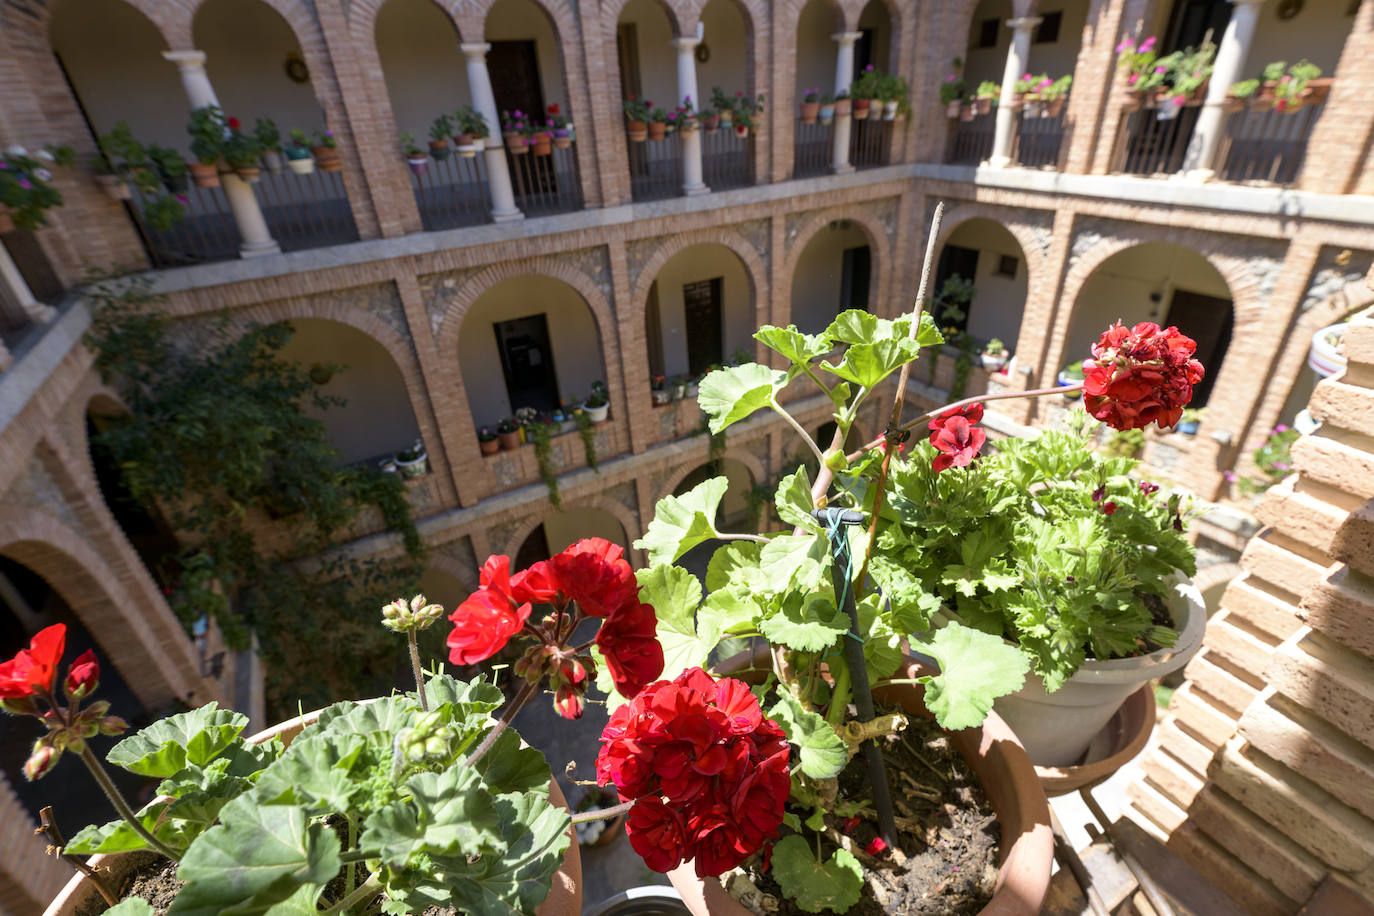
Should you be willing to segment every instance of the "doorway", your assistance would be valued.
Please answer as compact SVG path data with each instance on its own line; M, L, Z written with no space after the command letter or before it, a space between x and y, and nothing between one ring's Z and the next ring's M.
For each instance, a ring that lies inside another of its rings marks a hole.
M689 376L699 376L711 366L720 364L723 360L722 327L722 300L723 276L684 285L684 321L686 329L688 368Z
M547 324L547 315L540 314L494 323L493 327L496 335L509 401L512 412L526 406L541 411L551 411L557 407L560 399Z
M538 124L544 122L546 110L539 70L536 41L532 40L499 40L490 42L490 49L487 54L487 63L498 112L511 112L518 110L535 118ZM499 132L499 125L491 125L493 133Z
M947 280L956 276L966 281L973 282L976 278L979 250L953 245L946 245L942 252L937 266L936 279L932 292L934 300L932 311L939 328L953 327L960 331L967 329L969 303L959 306L964 313L962 317L946 316L951 307L938 299Z
M841 294L840 310L856 309L869 310L871 255L870 246L864 245L843 250L842 259Z
M1183 290L1174 290L1164 327L1177 326L1181 332L1197 342L1195 357L1204 365L1205 374L1201 382L1194 387L1193 396L1189 406L1196 408L1205 406L1227 351L1233 330L1234 314L1231 300Z

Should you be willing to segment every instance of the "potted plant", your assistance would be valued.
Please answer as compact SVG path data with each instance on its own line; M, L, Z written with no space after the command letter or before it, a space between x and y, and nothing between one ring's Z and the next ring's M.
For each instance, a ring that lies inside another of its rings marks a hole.
M427 453L422 440L416 439L411 447L399 451L395 456L396 465L402 476L410 478L422 476L429 471Z
M1260 79L1247 79L1234 84L1229 89L1224 104L1224 109L1229 113L1236 113L1244 109L1248 100L1254 97L1260 86Z
M800 119L803 124L814 124L817 120L821 105L821 95L819 87L814 87L804 91L800 112Z
M684 96L682 104L676 109L677 121L681 133L685 135L693 133L700 128L700 119L694 107L694 103L690 96Z
M572 126L566 117L562 115L558 103L548 105L547 111L550 119L550 127L552 131L554 147L560 149L570 148L572 144Z
M1183 411L1181 418L1174 428L1176 432L1190 436L1196 435L1207 408L1188 408Z
M311 174L315 167L305 132L299 129L292 129L290 133L290 143L284 147L283 151L287 158L287 165L293 173L299 175Z
M992 371L999 371L1007 362L1008 356L1004 343L1000 339L993 337L987 344L980 354L980 360L983 368Z
M1001 87L992 81L982 81L975 91L974 105L976 114L985 115L990 112L996 100L1000 97Z
M145 200L142 205L143 220L149 229L160 231L167 231L183 221L186 215L186 198L180 194L159 193Z
M552 119L548 119L545 127L535 129L532 138L532 150L535 156L551 156L553 147L553 127L554 123Z
M1072 83L1072 75L1065 75L1041 87L1038 91L1039 98L1042 104L1041 113L1042 117L1057 117L1061 114Z
M260 180L261 169L260 160L262 149L255 137L241 129L241 124L237 118L231 117L226 119L229 131L222 148L222 154L229 167L244 181L252 183Z
M741 138L747 137L749 131L764 108L764 96L759 94L753 98L746 97L743 93L738 92L734 105L734 120L736 135Z
M219 165L223 156L224 145L228 134L228 127L222 112L217 106L205 106L192 111L187 130L191 137L190 151L196 160L188 164L194 183L199 187L219 187Z
M653 404L659 406L667 404L671 399L671 394L668 388L666 376L662 375L655 375L651 380L651 392Z
M11 145L0 154L0 219L9 226L1 231L9 231L16 227L31 230L38 228L46 223L44 211L63 204L62 194L52 185L54 177L47 165L69 165L75 154L69 146L49 146L31 156L25 146Z
M105 195L113 200L128 200L132 198L132 192L129 182L121 175L117 171L106 155L97 153L91 157L90 164L95 181ZM21 188L15 179L15 189Z
M1133 38L1126 38L1114 49L1118 56L1117 71L1125 77L1125 106L1128 111L1138 110L1142 107L1151 82L1167 73L1167 66L1157 71L1154 66L1158 54L1156 50L1157 40L1156 36L1148 36L1137 45Z
M849 88L849 93L853 101L853 117L857 120L863 120L868 118L872 100L877 99L881 75L870 63L858 78L854 79Z
M337 140L332 131L327 129L315 131L311 151L320 170L327 173L340 171L342 167L342 162L337 150Z
M264 165L271 174L283 174L286 170L285 158L282 151L281 135L279 129L273 120L269 118L258 118L255 125L255 137L262 150L262 160Z
M1310 81L1320 76L1322 72L1320 68L1305 59L1291 66L1285 74L1277 80L1273 90L1274 96L1274 111L1289 112L1299 109L1308 99L1309 92L1307 88Z
M607 387L603 381L597 380L592 383L591 392L585 402L584 407L591 422L598 425L607 421L609 412L609 395Z
M455 139L460 157L473 159L477 153L484 150L490 131L484 115L468 104L459 108L453 115L455 130L460 131Z
M406 161L410 170L417 178L422 177L427 172L429 158L424 149L418 146L412 133L402 133L400 139Z
M500 449L504 451L511 451L519 448L521 442L519 432L520 427L515 417L506 417L499 422L496 431Z
M825 125L832 124L835 114L835 98L827 92L821 95L818 112L820 122Z
M647 138L648 132L647 123L649 119L651 103L647 103L633 94L624 102L623 108L626 119L628 139L632 142L644 142Z
M508 152L513 155L522 155L528 152L531 130L529 125L522 112L517 109L513 112L503 112L502 128L504 141Z
M174 149L150 143L147 148L147 161L156 174L167 191L174 194L183 194L189 190L190 181L186 164L181 154Z
M447 115L441 115L432 122L429 132L430 138L428 142L430 154L436 161L444 161L450 156L449 139L454 130L453 123Z
M492 721L505 696L482 677L463 682L444 674L422 675L416 634L444 616L443 608L417 596L408 602L398 599L382 609L382 624L408 638L416 690L360 702L344 701L246 737L247 717L212 703L162 719L118 742L106 756L110 765L159 781L160 796L135 815L85 740L97 733L119 735L129 729L104 700L89 702L99 680L99 660L89 651L70 664L64 682L56 680L66 637L62 623L44 629L15 658L0 665L8 712L39 717L45 726L25 767L31 780L49 774L67 752L81 758L120 816L108 825L87 827L65 844L64 855L98 854L48 907L49 916L65 916L105 905L132 872L176 876L173 907L177 910L267 912L289 900L311 912L321 903L339 913L379 905L392 912L420 912L430 906L567 916L580 912L580 865L567 808L543 754L524 746L505 716ZM462 665L475 648L462 608L453 613L450 660ZM484 642L501 647L510 634L501 626L529 614L528 603L522 609L487 607L495 622ZM564 666L541 664L531 683L566 679ZM131 897L117 909L122 913L152 913L151 907ZM484 583L497 577L494 567L482 575Z
M481 454L486 455L497 454L501 449L497 434L486 427L481 427L477 436Z
M960 117L960 110L961 100L966 90L964 82L956 78L956 74L950 73L940 85L940 99L946 110L947 117L952 119Z
M654 107L649 110L647 122L648 141L659 141L665 139L668 114L663 107Z
M717 114L719 125L728 126L732 123L735 111L735 101L730 97L718 86L712 86L712 109Z
M877 89L879 98L882 102L882 118L886 121L894 121L898 113L906 104L907 88L905 79L891 74L884 74L879 77Z

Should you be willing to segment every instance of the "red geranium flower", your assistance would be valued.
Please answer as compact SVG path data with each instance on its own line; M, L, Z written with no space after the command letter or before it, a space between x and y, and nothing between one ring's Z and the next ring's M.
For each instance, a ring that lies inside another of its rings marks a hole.
M983 430L974 426L963 416L957 415L941 419L944 424L932 433L931 442L939 452L933 459L932 466L937 473L949 468L967 466L977 454L986 440L986 435Z
M1092 348L1093 360L1084 362L1084 404L1089 413L1118 430L1142 428L1153 422L1162 428L1175 425L1192 396L1193 387L1204 377L1204 367L1193 356L1197 344L1174 327L1163 329L1152 322L1140 322L1128 330L1119 322L1106 330Z
M13 659L0 664L0 698L17 698L30 696L38 692L51 693L55 683L57 668L65 648L65 624L54 624L38 632L32 639L28 649L19 651Z
M452 663L458 665L472 664L490 657L503 648L511 636L522 628L532 609L528 603L517 605L512 596L508 556L498 555L490 558L480 573L480 589L457 607L449 617L455 626L447 639Z
M74 700L78 700L90 694L98 687L99 677L99 665L96 657L92 650L87 650L70 665L65 683L65 689L68 697Z
M241 126L241 122L236 117L232 117L227 118L227 126L232 130L238 130Z
M560 112L559 106L556 102L547 106L547 113L551 115L558 115Z
M551 605L560 610L566 609L570 601L576 600L583 612L591 616L605 618L624 606L638 601L638 585L631 567L623 558L624 548L597 536L579 541L548 560L540 562L517 574L510 580L514 600Z
M602 653L618 692L628 698L632 698L662 674L664 665L663 651L656 635L657 622L652 606L636 601L625 606L602 623L595 640Z
M664 804L659 797L647 797L639 800L631 809L625 824L626 834L632 846L650 868L661 873L668 873L682 861L682 851L686 846L685 827L681 815L673 808Z
M984 413L983 403L975 403L963 407L949 410L930 420L928 426L932 434L943 428L950 419L961 416L969 425L977 425L983 419Z

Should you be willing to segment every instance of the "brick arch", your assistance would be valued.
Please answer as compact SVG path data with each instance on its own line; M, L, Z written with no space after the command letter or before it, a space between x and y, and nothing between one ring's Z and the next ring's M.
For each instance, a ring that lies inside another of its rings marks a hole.
M561 512L570 512L577 509L587 509L603 511L613 516L620 524L627 540L627 553L631 550L628 545L636 539L635 534L640 527L640 522L629 509L615 500L605 497L599 497L591 499L580 499L567 502L562 509L532 515L518 528L511 535L504 546L504 552L513 559L527 538L549 518ZM492 546L492 553L503 552Z
M851 28L856 30L864 9L872 2L877 2L884 7L888 15L891 34L889 38L889 42L892 49L898 48L898 42L903 32L905 17L904 10L901 5L893 0L843 0L847 25ZM896 55L892 55L891 63L896 64ZM900 75L900 71L894 67L893 72Z
M748 84L743 90L749 95L765 94L771 96L773 87L771 78L771 18L764 0L718 0L730 4L740 13L746 26L745 69ZM763 181L768 174L767 164L770 157L769 147L773 142L772 131L762 131L756 138L754 149L756 181ZM688 34L693 34L702 12L712 0L683 0L691 5L691 19L684 24ZM693 101L699 110L710 88L698 84L698 95L702 97Z
M847 220L861 226L869 240L872 263L871 274L877 280L871 285L870 300L878 305L877 313L889 318L903 310L889 307L894 270L887 230L866 207L847 205L814 212L797 230L795 238L791 240L784 264L783 281L775 295L775 302L779 311L785 313L773 315L773 324L780 326L791 324L791 297L794 274L806 246L816 234L833 222Z
M353 0L347 8L349 28L362 45L371 49L372 58L376 60L375 24L381 10L389 0ZM433 4L441 9L449 18L458 34L460 42L480 40L485 10L479 11L462 0L430 0Z
M1038 301L1038 284L1045 282L1044 271L1044 254L1030 228L1024 224L1008 223L1002 220L1008 215L1006 209L982 203L972 202L959 205L944 218L934 250L937 258L956 230L962 225L975 219L984 219L994 222L1010 234L1020 249L1027 273L1027 286L1026 297L1022 304L1023 316L1027 303ZM1022 320L1022 333L1035 333L1030 323ZM1023 352L1020 341L1015 343L1015 353ZM1040 254L1039 258L1032 260L1032 253ZM933 296L937 291L929 289L927 294ZM931 284L936 279L932 275Z
M694 25L697 11L692 8L693 0L655 0L656 4L666 13L675 35L680 36L690 34L686 29L689 19ZM601 7L601 14L608 30L608 38L613 49L619 17L628 0L607 0Z
M479 585L478 570L466 567L454 558L438 552L437 545L433 545L425 558L425 566L430 569L436 570L452 577L465 588L471 591L476 591Z
M5 503L0 506L0 554L22 564L41 577L57 592L91 633L104 635L99 644L106 658L120 670L131 689L148 708L157 708L175 699L189 699L204 692L204 685L197 671L174 666L166 649L164 637L153 628L150 614L144 613L115 572L85 538L65 523L35 508Z
M191 25L194 3L201 0L121 0L141 13L158 29L169 49L191 47ZM6 32L25 34L49 45L48 30L54 10L60 3L35 4L6 0L0 22ZM74 8L80 0L64 0Z
M746 467L751 475L754 485L758 485L769 479L762 461L746 449L728 446L722 458L736 461ZM662 492L655 496L654 503L665 497L672 496L676 488L693 472L709 463L708 460L691 460L679 466L665 484Z

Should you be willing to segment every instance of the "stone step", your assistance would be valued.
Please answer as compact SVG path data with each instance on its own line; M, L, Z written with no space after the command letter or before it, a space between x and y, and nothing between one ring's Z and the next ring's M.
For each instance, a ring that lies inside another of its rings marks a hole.
M1305 631L1284 643L1276 652L1265 674L1275 689L1369 747L1374 748L1374 661L1315 631Z
M1214 841L1271 882L1277 890L1293 900L1305 900L1311 895L1327 871L1324 865L1261 819L1214 786L1208 786L1196 796L1189 810L1190 819Z
M1197 691L1204 694L1223 711L1234 718L1239 718L1259 692L1258 688L1234 675L1223 658L1214 654L1211 649L1206 649L1189 664L1187 675L1190 685Z
M1339 567L1304 594L1300 612L1307 625L1367 656L1374 657L1374 580L1344 567Z

